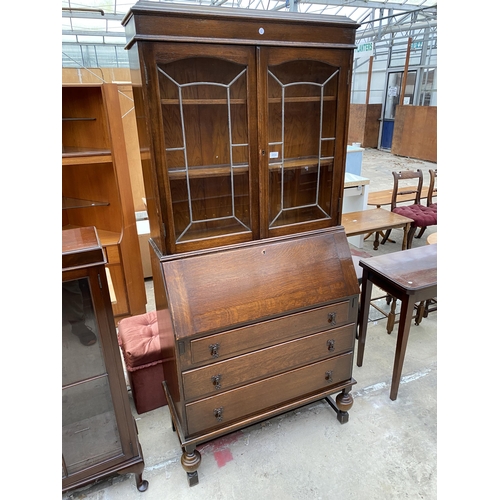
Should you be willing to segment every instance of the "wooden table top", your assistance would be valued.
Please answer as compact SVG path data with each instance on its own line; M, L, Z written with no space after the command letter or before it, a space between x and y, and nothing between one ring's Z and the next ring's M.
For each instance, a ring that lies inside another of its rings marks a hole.
M412 219L403 216L382 208L376 208L355 212L343 213L341 222L345 230L346 236L352 236L380 230L401 227L412 222Z
M74 268L100 264L104 264L106 261L95 227L81 227L66 230L62 230L62 270L69 270Z
M424 246L396 252L360 260L359 264L363 269L376 274L404 289L409 293L426 288L437 285L437 245L427 245Z
M382 206L391 204L393 189L369 192L368 197L367 204L370 205ZM397 199L398 203L399 202L413 201L415 197L415 192L410 194L399 195ZM428 191L428 186L423 186L421 194L421 203L427 199ZM416 190L418 186L412 186L406 187L405 185L404 190L407 191ZM437 189L435 189L435 196L437 196Z
M433 232L435 233L431 233L427 238L427 244L437 244L437 232Z

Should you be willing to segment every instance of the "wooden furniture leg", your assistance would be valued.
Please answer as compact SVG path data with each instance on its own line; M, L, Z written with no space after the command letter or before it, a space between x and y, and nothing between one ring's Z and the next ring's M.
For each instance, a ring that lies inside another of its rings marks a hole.
M418 326L421 322L423 318L427 316L425 313L426 301L421 301L417 307L417 312L415 318L415 325L417 325Z
M413 309L415 305L415 297L406 295L404 299L402 300L398 333L392 380L390 395L391 400L396 400L401 378L402 370L409 334L413 313Z
M361 368L363 361L366 338L368 317L370 304L370 300L373 286L372 282L367 279L366 273L363 273L360 302L361 306L360 310L359 329L359 334L357 356L357 366Z
M188 482L189 486L193 486L199 483L197 470L201 462L201 455L194 445L189 445L184 448L183 454L181 458L181 464L183 468L187 474Z
M142 471L139 473L135 473L136 486L138 491L143 492L147 490L149 485L148 481L143 479L142 475ZM141 468L144 469L144 466Z
M342 424L348 423L349 417L348 411L353 405L353 397L349 393L352 387L353 386L345 388L341 393L339 393L336 398L334 403L330 395L325 398L325 399L328 404L333 408L337 415L337 420Z
M388 316L387 327L387 334L391 334L394 328L395 322L396 313L395 312L397 303L397 299L393 296L392 299L391 308Z
M406 224L403 229L404 233L403 235L402 250L406 250L407 249L408 241L408 236L410 225L411 224Z

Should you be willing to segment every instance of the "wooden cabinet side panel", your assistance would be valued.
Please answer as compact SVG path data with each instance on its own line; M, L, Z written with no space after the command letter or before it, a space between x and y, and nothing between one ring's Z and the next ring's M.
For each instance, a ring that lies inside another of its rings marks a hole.
M166 384L174 406L171 411L176 413L181 424L184 425L185 421L185 414L183 394L182 388L180 384L181 377L180 364L178 361L178 347L176 335L172 320L172 316L176 313L175 309L169 307L164 280L161 271L159 250L150 239L150 255L152 267L153 282L155 295L155 304L157 316L161 351L161 358L166 361L162 362L164 380ZM183 431L187 432L184 426Z
M144 44L135 44L129 51L129 56L133 95L135 107L135 112L140 154L146 201L151 237L162 253L166 253L165 243L162 231L162 222L160 200L160 193L151 143L151 135L157 127L157 123L152 121L146 103L150 100L146 83L148 78L142 73L146 71L145 63L141 65L140 60L145 60L142 52L145 48Z
M120 244L123 274L127 291L127 296L131 315L143 314L146 310L146 296L138 236L132 194L126 147L117 86L113 84L103 84L103 90L104 94L110 134L113 147L113 155L115 166L115 173L119 189L120 205L122 212L122 238Z

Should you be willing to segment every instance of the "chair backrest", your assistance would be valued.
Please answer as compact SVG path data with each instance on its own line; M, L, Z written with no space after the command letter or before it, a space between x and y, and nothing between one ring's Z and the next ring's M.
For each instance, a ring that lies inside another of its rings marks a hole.
M418 168L415 172L410 170L404 171L392 172L394 180L393 192L391 202L391 211L398 205L398 196L405 195L415 194L415 196L411 203L420 204L423 181L423 172ZM418 183L417 186L400 186L400 180L418 179Z
M429 189L427 197L427 206L430 206L433 202L433 197L437 197L437 181L436 183L437 175L437 168L435 169L429 169L430 178Z

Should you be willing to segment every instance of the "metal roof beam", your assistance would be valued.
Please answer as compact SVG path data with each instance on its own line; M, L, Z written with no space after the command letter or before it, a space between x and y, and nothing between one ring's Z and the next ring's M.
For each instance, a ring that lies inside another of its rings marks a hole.
M91 30L87 31L79 30L62 30L62 35L74 36L74 35L78 36L82 36L105 37L118 37L125 38L125 32L123 31L115 32L117 31L106 31L98 30L100 31Z
M104 13L104 15L97 12L91 11L93 12L87 11L88 12L82 11L67 11L62 10L62 18L94 19L102 21L103 20L109 20L121 22L124 16L123 14L118 14Z
M316 4L330 6L353 7L383 9L392 9L400 11L412 11L421 9L421 5L408 4L400 2L385 2L381 1L347 0L305 0L304 3Z

